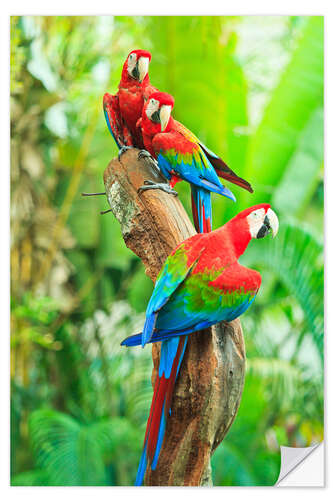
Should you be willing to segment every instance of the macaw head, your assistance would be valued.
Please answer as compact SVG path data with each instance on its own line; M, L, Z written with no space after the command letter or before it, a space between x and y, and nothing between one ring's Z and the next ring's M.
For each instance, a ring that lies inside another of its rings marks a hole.
M274 238L278 232L279 224L278 218L268 203L253 206L242 211L234 217L222 227L229 233L232 242L237 256L238 257L243 254L251 239L260 239L271 233Z
M278 217L272 209L271 209L269 204L265 203L266 204L259 204L249 208L239 213L235 218L240 221L244 221L250 234L251 238L259 239L264 237L268 234L271 233L274 238L278 232L279 224Z
M154 92L149 98L144 107L143 112L143 116L146 121L147 117L150 122L150 128L154 129L154 133L157 133L167 131L170 122L171 116L171 112L174 106L174 98L170 95L166 93L160 92Z
M123 77L128 79L128 78L136 80L141 84L148 74L149 64L151 60L151 55L148 51L140 50L132 50L129 54L124 64L123 71Z

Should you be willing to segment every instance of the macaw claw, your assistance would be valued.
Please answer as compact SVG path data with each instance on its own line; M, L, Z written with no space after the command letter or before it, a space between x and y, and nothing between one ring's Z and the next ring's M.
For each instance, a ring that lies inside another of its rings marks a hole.
M143 149L139 151L138 156L138 160L144 159L148 159L148 160L152 161L157 170L160 171L159 166L158 168L158 163L156 160L147 150Z
M159 189L167 193L167 194L171 194L174 196L178 196L178 195L177 191L173 190L168 183L156 183L152 181L148 180L144 180L144 185L139 188L138 190L139 194L140 192L152 189Z
M141 149L138 154L138 159L147 158L151 158L153 159L152 155L146 150L145 149Z
M121 156L128 150L133 149L133 146L122 146L119 150L118 154L118 158L119 162L121 160Z

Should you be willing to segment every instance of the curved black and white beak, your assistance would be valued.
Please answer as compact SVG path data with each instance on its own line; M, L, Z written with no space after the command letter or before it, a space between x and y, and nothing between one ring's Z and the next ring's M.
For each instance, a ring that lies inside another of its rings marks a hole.
M162 105L160 108L151 115L151 120L156 123L160 123L161 125L161 132L163 132L166 128L168 124L170 117L172 109L172 106L168 105Z
M172 107L171 105L162 105L160 109L160 114L161 132L162 132L165 130L168 124L170 118Z
M149 69L149 58L147 57L140 57L138 61L136 63L132 71L132 74L133 78L137 79L141 84L147 74Z
M273 238L275 237L278 231L279 227L279 223L278 218L274 211L273 210L269 208L265 216L263 224L260 228L258 232L256 237L259 239L264 237L269 233L271 233Z

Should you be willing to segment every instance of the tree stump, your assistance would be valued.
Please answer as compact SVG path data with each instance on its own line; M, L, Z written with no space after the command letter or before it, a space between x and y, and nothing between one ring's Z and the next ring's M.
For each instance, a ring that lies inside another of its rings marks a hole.
M190 335L174 392L171 408L172 412L167 421L166 431L156 471L147 471L145 478L145 485L158 486L189 486L212 485L210 461L211 455L224 438L236 415L240 402L244 383L245 369L245 347L240 321L237 319L229 323L223 322L211 328ZM130 149L121 156L121 160L113 159L104 172L104 182L108 201L114 215L120 223L125 244L142 260L148 276L155 282L159 271L169 253L183 240L196 233L178 197L166 193L160 190L151 190L138 193L138 188L143 185L144 180L163 181L150 160L145 158L138 160L138 149ZM160 342L153 344L152 353L154 367L152 377L154 383L159 362Z

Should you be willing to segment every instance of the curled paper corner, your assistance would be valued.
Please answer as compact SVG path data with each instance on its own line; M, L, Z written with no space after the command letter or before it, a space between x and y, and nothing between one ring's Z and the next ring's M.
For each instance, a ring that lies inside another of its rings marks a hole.
M280 483L305 460L316 449L321 446L322 450L322 457L319 457L320 468L323 469L318 471L318 477L323 478L324 474L324 464L323 459L324 453L323 442L310 447L302 448L296 448L292 447L280 446L281 458L280 473L275 486L283 486L285 485ZM316 484L313 484L313 486L324 486L324 480L319 479L319 483L315 480ZM301 486L301 484L286 484L286 486ZM320 458L322 458L321 462Z

